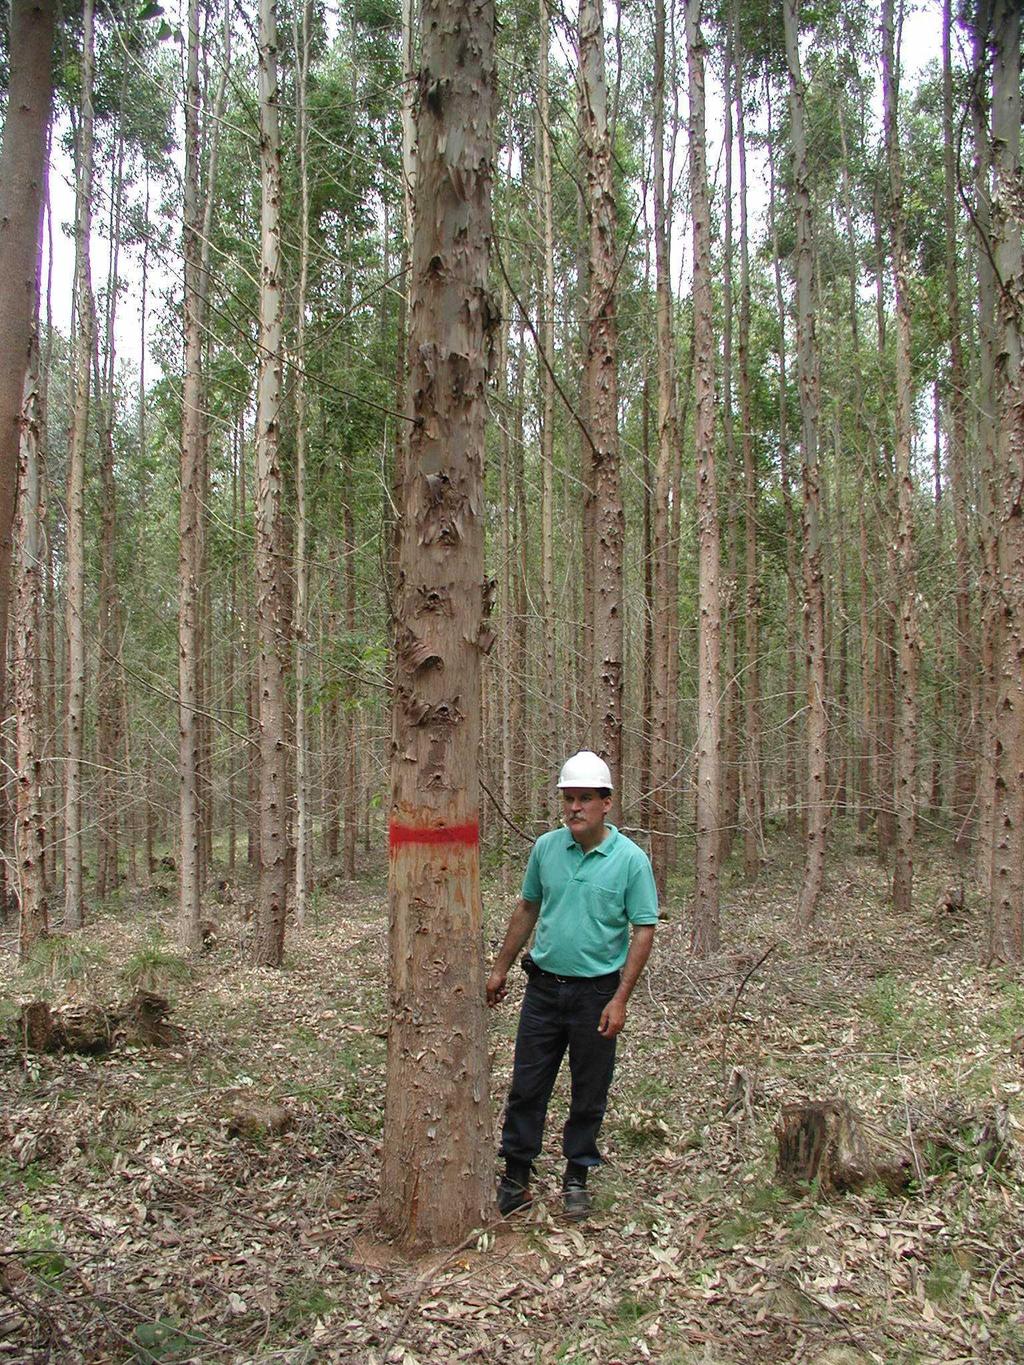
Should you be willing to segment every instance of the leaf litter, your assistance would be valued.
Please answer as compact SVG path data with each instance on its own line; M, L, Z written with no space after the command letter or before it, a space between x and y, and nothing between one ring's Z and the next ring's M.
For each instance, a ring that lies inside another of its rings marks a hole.
M387 914L381 869L357 883L334 880L305 928L292 933L283 972L250 968L245 886L224 913L215 949L173 986L172 1016L186 1040L170 1050L120 1046L100 1057L22 1055L15 1012L39 990L16 968L14 934L4 937L0 959L0 1360L372 1362L385 1365L456 1361L616 1362L992 1362L1024 1360L1024 1218L1020 1184L1023 987L1019 974L980 966L981 912L933 910L934 894L951 876L936 855L918 884L915 915L899 921L889 909L886 876L873 859L851 855L833 869L814 930L803 939L791 923L798 868L781 857L753 888L736 879L723 893L724 951L706 963L689 958L686 927L672 907L631 1008L602 1139L607 1164L594 1181L595 1214L579 1228L560 1218L558 1195L565 1077L555 1091L533 1209L479 1230L460 1248L410 1262L377 1240L374 1222L384 1091ZM919 1179L898 1195L879 1185L830 1200L776 1178L774 1124L784 1102L840 1097L855 1105L869 1131L919 1148ZM141 895L133 907L104 912L86 932L99 950L86 990L105 1004L118 993L117 971L157 929L172 940L172 905ZM491 1018L495 1139L511 1065L517 997ZM983 1113L1003 1105L1010 1139L995 1161L979 1144ZM509 906L489 888L491 950L500 939Z

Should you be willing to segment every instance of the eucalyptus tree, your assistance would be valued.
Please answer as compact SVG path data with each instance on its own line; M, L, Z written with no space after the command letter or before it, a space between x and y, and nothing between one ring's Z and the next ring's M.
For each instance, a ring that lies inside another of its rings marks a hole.
M22 406L39 291L39 252L42 230L42 210L48 163L48 138L53 96L52 61L56 11L55 0L12 0L9 13L10 64L0 166L0 723L7 716L7 633L12 554L12 536L21 446ZM6 782L0 795L0 831L6 836L9 829ZM7 899L7 860L0 860L0 897Z
M47 139L53 98L52 63L56 13L56 0L12 0L9 16L10 62L0 166L0 642L6 638L10 571L21 414L32 333L38 305L38 255L42 231L42 210L48 163ZM0 648L0 708L4 703L5 651Z
M805 925L813 919L823 883L828 809L827 788L827 744L825 610L820 517L821 475L818 446L819 406L816 307L814 292L813 232L805 124L805 89L799 46L799 0L784 0L783 17L789 76L793 190L796 218L796 302L797 366L800 402L803 495L802 560L803 564L807 702L805 779L807 804L806 859L798 915Z
M45 881L46 811L43 796L42 634L44 601L41 510L42 492L40 439L42 422L38 342L34 336L24 386L19 450L16 531L15 600L13 651L16 730L16 831L15 852L19 906L19 951L23 961L48 930L48 912Z
M997 538L996 566L1000 627L996 659L997 689L995 711L991 721L994 736L993 837L989 921L989 953L993 958L1019 962L1024 956L1024 513L1024 358L1022 354L1022 326L1024 322L1024 256L1020 207L1021 157L1021 13L1016 0L995 0L992 15L992 72L991 139L992 145L991 256L998 292L995 322L994 375L998 407L995 454Z
M744 614L744 869L748 879L755 877L760 869L764 836L761 746L760 647L760 591L757 534L759 492L752 409L750 352L751 294L747 168L746 64L739 5L731 4L729 21L733 31L734 76L739 186L739 242L740 264L738 334L738 390L744 489L744 569L745 591Z
M694 439L697 487L696 493L699 585L697 738L696 851L691 947L696 956L704 956L717 951L720 941L720 843L719 824L722 802L720 693L721 689L721 611L719 577L720 555L714 433L715 422L714 327L711 279L711 228L706 153L705 45L700 25L700 0L685 0L685 16L689 103L689 169L693 247L694 379L695 401Z
M83 795L86 689L86 643L85 484L95 323L95 313L91 271L91 247L94 156L94 117L93 94L95 43L95 16L93 0L85 0L83 15L78 136L76 143L75 291L74 398L68 457L66 505L67 523L65 622L67 657L64 829L65 928L81 928L84 919L83 854Z
M488 0L470 7L452 0L421 0L422 43L416 116L418 167L410 285L409 392L412 423L400 508L393 716L389 950L391 999L381 1206L387 1228L404 1244L453 1244L484 1221L491 1190L490 1126L479 867L478 758L480 731L480 659L491 638L485 619L489 603L484 577L483 455L487 381L498 318L486 280L491 231L492 134L495 112L494 7Z
M674 700L671 655L675 642L673 623L678 585L678 546L671 536L672 508L680 493L674 479L679 438L676 390L676 345L671 278L671 231L674 203L674 128L670 128L668 161L666 165L666 23L665 0L654 0L653 179L657 339L657 450L652 512L653 604L654 612L651 669L651 759L650 768L651 858L660 894L665 894L671 817L669 794L672 778Z
M954 132L953 76L951 50L951 0L943 0L942 37L942 99L944 244L945 278L949 314L948 447L954 518L955 552L956 656L954 778L953 808L956 821L955 844L961 855L969 848L974 825L975 767L971 753L975 741L973 686L976 669L971 600L971 570L967 452L968 385L963 350L957 218L957 177Z
M897 490L896 538L894 547L899 618L899 700L894 790L898 828L893 875L893 903L897 912L907 913L911 907L913 875L913 848L916 824L918 627L917 622L913 517L914 489L911 468L912 417L911 322L903 195L903 173L898 139L896 65L899 55L895 40L893 0L882 0L882 71L885 153L888 173L896 320L895 475Z
M288 869L287 834L288 791L286 669L287 606L286 602L281 434L283 366L283 288L281 250L282 179L277 52L277 0L259 0L259 112L261 183L261 212L259 364L256 422L256 533L255 556L259 658L259 873L253 957L258 966L281 966L284 947Z
M603 0L581 0L578 18L579 114L585 173L589 277L584 366L589 466L585 498L591 502L588 542L584 548L593 590L592 650L592 743L617 776L612 816L617 818L621 801L623 660L623 566L625 527L620 484L616 297L618 273L616 211L605 55Z
M203 24L203 0L188 0L184 109L183 247L185 348L181 416L178 593L179 681L179 937L183 947L192 951L200 945L203 862L200 786L202 733L199 718L201 706L203 641L202 635L203 589L206 559L206 513L208 478L206 401L203 369L210 284L209 259L220 127L230 54L227 39L231 27L226 19L222 72L215 107L208 111L207 142L210 152L203 181L203 82L201 78L201 28Z

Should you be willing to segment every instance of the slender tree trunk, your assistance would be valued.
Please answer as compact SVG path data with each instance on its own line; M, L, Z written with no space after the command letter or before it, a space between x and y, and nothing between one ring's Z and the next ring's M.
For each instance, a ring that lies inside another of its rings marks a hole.
M732 111L732 32L727 28L724 43L723 66L723 145L724 179L721 285L722 347L721 411L725 481L725 508L722 516L726 555L726 568L722 584L723 705L722 710L722 809L720 817L720 859L724 864L731 854L739 818L740 798L740 759L739 718L743 707L738 665L739 639L738 526L737 469L734 418L733 316L735 310L733 224L733 178L732 174L734 139Z
M530 555L525 478L524 406L525 372L524 323L521 315L517 330L515 382L513 393L512 424L512 520L515 531L514 547L512 661L510 684L513 780L513 807L517 820L523 821L528 815L529 766L527 737L532 725L528 709L528 698L531 690L528 594Z
M946 704L946 689L944 683L946 642L944 636L942 606L937 605L934 615L933 635L934 683L935 690L932 723L932 753L931 776L928 804L933 821L940 817L943 803L942 759L949 723ZM933 413L934 433L933 466L934 516L934 552L937 562L945 563L942 463L942 410L940 384L937 378L933 386Z
M49 398L53 348L52 304L53 260L52 216L47 194L44 205L48 240L45 318L46 322L46 341L40 378L40 486L38 520L42 552L41 577L40 720L46 739L42 747L42 816L45 834L42 875L44 889L49 897L57 884L57 812L58 796L56 775L59 749L60 673L56 634L57 609L52 535L48 531L48 510L50 491L47 463L49 448Z
M997 507L999 496L996 486L997 405L995 383L996 351L996 306L997 284L991 248L992 207L990 182L993 160L984 77L988 37L993 15L993 0L977 0L974 22L974 72L972 110L975 153L975 204L979 361L977 408L977 490L980 551L980 602L981 640L979 660L982 730L977 778L977 833L975 851L978 880L986 898L990 895L994 836L993 809L996 757L995 719L998 693L997 660L999 627Z
M782 279L782 256L779 241L776 206L776 182L770 81L766 78L765 86L768 138L769 178L769 216L774 267L775 298L779 337L778 392L780 467L780 489L783 505L786 566L786 659L784 696L785 718L783 725L783 759L785 790L786 829L791 836L797 834L801 824L798 788L797 719L799 708L797 683L798 629L797 550L798 538L792 500L792 484L790 474L786 316Z
M198 719L200 687L200 604L205 555L204 488L203 484L205 424L202 374L205 285L202 268L202 213L200 179L200 81L199 64L201 0L189 0L184 120L185 124L183 230L185 364L182 395L179 531L179 835L178 858L179 894L179 941L185 952L199 949L201 937L200 729Z
M23 962L36 942L48 933L48 913L45 880L46 825L43 798L43 774L40 645L44 582L42 573L40 507L41 498L40 441L41 412L37 341L32 341L25 385L19 458L16 530L15 622L14 639L14 696L16 723L16 855L19 904L19 951Z
M967 384L962 346L957 237L957 188L954 143L951 43L951 0L943 0L943 27L942 32L945 247L946 279L950 329L948 463L953 505L955 548L956 661L954 774L952 803L955 822L955 846L960 857L966 856L972 841L975 822L975 773L974 752L977 740L974 701L974 682L976 674L976 648L972 606L970 536L968 513L967 442Z
M798 913L799 921L806 926L813 921L823 883L828 810L824 581L820 523L821 475L818 446L819 418L818 360L814 287L813 236L805 129L804 84L800 66L798 0L784 0L783 15L789 75L794 197L796 212L796 316L798 381L800 397L803 486L803 571L807 698L806 739L806 776L807 808L806 859Z
M555 388L554 375L555 347L555 285L554 228L549 98L550 17L548 0L539 0L539 19L540 31L538 65L537 174L543 226L543 288L539 300L542 373L541 378L541 596L544 662L542 682L543 704L543 750L551 762L560 749L556 727L556 661L557 639L555 615L554 545L554 502L555 498L554 443ZM546 783L538 815L545 826L557 816L556 804Z
M119 872L119 816L123 801L120 776L121 724L123 705L121 694L120 608L116 562L117 501L114 468L115 382L115 328L117 307L125 149L123 136L118 135L116 155L111 170L109 234L110 247L106 297L102 374L98 354L96 363L100 432L100 559L96 739L98 777L96 897L102 899L117 887Z
M672 759L670 656L673 644L672 620L676 608L669 594L670 559L678 553L671 541L672 479L678 441L673 303L671 288L671 252L672 192L666 188L665 165L665 0L655 0L653 172L657 354L657 452L652 513L653 613L651 688L651 832L650 853L660 895L665 894L671 821L668 797Z
M876 596L875 701L876 730L875 757L876 830L878 858L884 865L889 861L896 843L896 810L894 794L894 771L896 724L896 643L895 622L898 603L895 595L896 567L895 527L892 516L895 499L888 493L893 477L893 462L876 435L871 485L876 522L879 527L879 539L885 547L885 572L883 582ZM876 178L873 214L877 351L883 357L887 350L885 259L882 225L883 219L880 178Z
M306 654L308 647L308 599L309 569L307 547L305 361L305 318L309 257L309 203L307 95L312 18L312 0L303 0L302 6L293 13L293 37L297 66L295 84L296 135L300 186L299 277L297 293L294 388L295 430L296 562L294 624L295 664L295 782L296 788L295 875L294 903L296 923L301 926L305 922L310 874L309 862L310 838L307 713L306 702ZM349 761L354 763L354 754L349 750Z
M344 820L343 869L347 877L354 878L356 873L356 848L360 813L357 805L356 704L356 690L354 680L348 677L345 683L344 725L345 729L344 758ZM350 498L346 497L343 509L344 573L345 587L345 619L347 636L354 640L357 628L356 570L356 548L354 514Z
M896 316L896 377L895 474L897 497L896 536L895 540L899 624L897 732L894 791L896 805L897 829L893 881L893 904L897 913L909 913L912 904L914 836L916 831L918 630L916 612L916 578L913 515L914 488L911 468L912 416L911 319L905 237L901 157L898 144L896 66L899 54L895 47L893 0L882 0L882 76L886 157L888 165Z
M995 715L993 837L989 925L989 957L1019 963L1024 955L1024 367L1022 363L1021 327L1024 320L1024 259L1020 202L1021 176L1021 13L1016 0L995 0L993 20L992 130L993 172L991 235L993 266L999 288L995 324L995 383L998 405L996 456L998 534L997 587L1001 624L997 662L997 703Z
M412 258L409 355L412 426L403 497L398 581L390 842L390 984L391 998L381 1204L385 1225L404 1246L453 1244L483 1222L489 1201L491 1161L479 857L478 753L480 734L480 658L491 637L483 618L489 594L484 580L483 467L486 390L498 318L487 291L495 95L494 8L488 1L472 8L442 0L422 0L423 43L417 116L418 188Z
M714 439L714 347L709 196L706 168L704 42L699 26L700 0L685 0L689 98L689 157L694 266L693 285L694 327L695 444L697 487L698 577L699 581L696 854L691 950L701 958L717 951L720 943L719 889L719 820L722 804L720 721L721 673L721 608L719 594L719 538Z
M93 180L93 129L94 13L92 0L84 0L80 112L77 162L75 295L77 324L74 352L75 389L67 473L67 551L66 630L68 645L64 846L65 850L65 929L81 928L84 919L82 818L83 812L83 770L86 670L85 625L85 473L95 321L90 266L91 208Z
M257 965L280 967L283 958L288 874L287 831L287 702L285 690L286 612L281 554L283 546L282 470L280 455L280 420L282 400L283 296L281 274L281 154L277 60L277 14L275 0L259 0L259 92L261 171L261 262L259 371L256 428L256 608L259 645L259 880L253 957Z
M757 549L758 489L749 364L751 293L749 261L745 106L743 76L743 52L740 42L738 5L733 4L732 19L736 42L734 53L734 69L739 181L740 261L738 360L739 403L744 476L744 567L745 591L744 640L744 869L747 879L755 878L760 870L764 837L761 757L760 642L759 634L760 590Z
M54 0L11 0L9 11L9 62L6 113L0 157L0 708L7 698L6 649L12 555L12 542L24 388L38 297L38 257L48 162L48 134L52 104L52 57L56 11ZM0 836L8 833L6 783L0 783ZM6 859L0 859L0 897L6 898Z
M612 820L621 817L622 751L624 514L620 486L618 418L616 289L617 266L616 213L612 173L612 147L608 121L604 45L603 0L582 0L579 12L579 98L586 173L590 287L587 318L587 343L584 367L593 477L593 540L586 568L593 581L593 620L594 700L592 742L611 768L615 780Z

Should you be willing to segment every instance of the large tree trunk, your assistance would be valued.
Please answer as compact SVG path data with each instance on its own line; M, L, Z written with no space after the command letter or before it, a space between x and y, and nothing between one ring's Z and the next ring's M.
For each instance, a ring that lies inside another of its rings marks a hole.
M6 697L6 648L13 524L18 473L21 413L38 292L37 257L41 240L43 200L47 176L47 137L52 105L52 57L56 8L54 0L10 0L9 47L10 60L2 150L0 154L0 706ZM0 877L4 877L5 860L0 860Z
M993 174L991 241L994 271L999 284L995 332L995 380L999 417L996 439L996 487L999 494L997 584L1001 626L997 659L998 694L995 718L993 836L988 955L996 959L1019 962L1024 955L1024 371L1021 338L1024 260L1020 211L1021 61L1021 14L1016 0L996 0L993 18L992 136Z
M617 263L616 214L612 170L612 149L607 104L602 0L582 0L579 11L579 82L580 120L585 157L587 218L589 238L589 293L584 373L587 398L587 416L593 481L587 492L592 501L591 542L586 575L593 582L593 699L592 744L611 767L615 783L612 820L620 818L622 795L623 594L624 523L619 467L616 292Z
M827 732L824 585L820 523L819 400L812 226L804 108L804 84L800 68L798 0L784 0L783 13L789 75L794 194L796 210L796 317L798 378L800 399L803 484L803 563L807 701L806 738L806 859L798 913L801 924L812 922L823 883L828 810L827 789Z
M901 161L898 143L895 73L898 54L895 45L892 0L881 0L883 102L886 156L888 165L896 316L895 476L897 499L895 551L899 631L898 666L898 701L894 785L897 825L893 880L893 905L898 914L911 910L913 877L913 848L916 824L918 637L916 611L916 581L913 528L912 427L911 319L907 272Z
M490 1199L491 1155L479 860L478 752L480 733L480 658L490 639L484 620L490 601L484 574L483 458L487 384L498 319L487 289L495 86L493 5L421 0L422 54L417 115L418 183L412 259L409 354L412 425L403 496L398 578L390 842L390 1021L381 1202L384 1224L405 1246L454 1244L483 1222Z
M90 265L91 207L93 176L93 126L94 14L92 0L86 0L83 12L81 100L77 157L75 301L77 320L74 354L75 389L67 473L67 546L66 633L68 645L64 854L65 876L65 929L80 928L84 918L83 883L82 796L86 676L85 613L85 472L95 320Z
M699 577L696 854L691 949L697 957L717 952L720 942L719 889L719 819L721 808L720 695L721 609L719 595L719 538L714 439L714 349L710 222L706 159L705 118L704 43L699 24L700 0L686 0L685 13L689 95L689 157L694 263L693 285L696 491Z
M253 958L257 965L280 966L283 959L288 875L287 830L287 703L285 687L287 616L283 567L283 478L280 454L280 420L282 392L283 295L281 273L281 151L278 98L276 0L261 0L259 12L259 92L261 171L261 263L259 365L256 429L256 543L257 623L259 642L259 876Z

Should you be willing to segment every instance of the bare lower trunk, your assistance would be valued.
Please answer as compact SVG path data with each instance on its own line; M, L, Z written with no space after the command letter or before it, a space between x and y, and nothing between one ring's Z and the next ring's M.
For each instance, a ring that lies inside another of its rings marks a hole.
M306 673L309 566L307 554L305 359L305 319L309 253L309 182L307 162L308 136L306 102L312 19L312 0L305 0L300 11L293 13L293 38L296 57L295 103L300 187L299 276L296 305L295 375L294 379L296 526L294 633L295 661L295 774L296 804L294 905L297 925L305 922L310 874L309 862L310 838Z
M1001 618L1000 649L997 659L998 687L995 721L992 871L989 910L989 956L1018 963L1024 956L1024 366L1022 362L1021 328L1024 321L1024 256L1019 212L1021 107L1021 14L1016 0L996 0L993 21L992 131L993 162L992 231L993 264L1000 288L996 317L995 378L999 418L996 439L996 485L999 492L997 582Z
M544 261L543 266L543 289L539 303L542 369L541 380L542 405L541 418L541 600L543 627L544 667L542 681L544 754L554 755L559 749L556 727L556 636L554 582L554 504L555 324L554 311L556 307L552 186L552 159L549 118L548 59L550 40L550 14L547 0L539 0L540 41L538 74L537 167L543 222ZM546 787L538 814L545 825L557 815L555 802Z
M714 350L710 228L705 133L704 42L699 26L700 0L686 0L685 13L690 102L689 147L694 263L694 331L695 445L697 484L698 572L699 582L696 853L693 917L691 927L691 949L698 957L717 952L720 942L719 889L719 818L721 807L720 698L721 610L719 596L719 539L714 440Z
M894 77L898 58L893 28L893 0L882 0L883 67L883 93L886 153L888 165L896 313L896 382L895 471L897 502L895 551L899 625L898 674L898 716L894 790L897 826L893 881L893 905L898 913L908 913L912 904L914 836L916 828L918 639L916 609L916 582L913 515L914 489L911 467L912 420L911 321L903 203L902 170L896 123L897 116Z
M8 604L22 405L38 292L38 257L48 160L47 137L52 105L52 55L56 10L53 0L12 0L9 9L9 70L2 152L0 156L0 642L7 641ZM6 647L0 647L0 699L6 696ZM1 880L6 860L0 859Z
M593 745L610 766L615 779L612 820L620 818L622 778L623 607L624 517L620 486L618 421L616 283L617 272L616 211L612 173L612 150L607 108L602 0L582 0L579 13L580 117L585 157L589 243L589 291L585 377L593 481L592 562L590 568L593 584Z
M665 893L668 867L668 849L672 823L669 801L669 786L672 774L671 681L672 620L676 605L668 593L672 558L677 556L677 546L671 541L671 508L677 492L672 482L678 439L670 238L673 195L665 189L665 0L657 0L655 11L655 53L654 200L658 379L657 390L657 452L652 515L652 554L653 558L651 704L650 824L651 830L650 855L660 895Z
M758 486L751 401L749 356L751 295L748 238L746 136L742 49L739 45L738 9L734 7L733 18L737 39L735 55L735 95L737 119L740 231L740 281L738 353L739 402L744 478L744 568L745 590L744 634L744 785L744 869L747 879L754 879L760 870L763 845L763 802L761 757L760 642L759 634L760 592L757 546Z
M971 846L975 823L975 774L974 749L978 738L974 712L974 682L977 664L970 579L971 565L966 458L967 442L967 385L962 345L957 240L957 189L954 140L951 46L951 0L943 0L943 117L946 280L950 326L949 419L947 434L948 462L953 504L955 547L956 656L957 660L954 729L953 811L955 822L955 847L962 858Z
M800 67L798 12L798 0L784 0L783 12L789 73L794 192L796 211L796 320L798 378L800 399L803 484L803 563L806 675L806 778L807 806L806 859L798 913L799 921L806 926L813 920L823 883L828 810L827 789L827 731L824 584L820 522L821 474L818 446L819 418L818 366L812 225L804 111L804 85Z
M77 324L74 358L75 390L67 474L67 555L66 632L68 644L64 849L65 853L65 928L80 928L84 920L82 819L86 662L84 610L85 606L85 469L90 402L90 378L92 369L94 318L90 263L91 205L93 174L93 110L92 99L94 26L93 0L86 0L83 15L82 86L77 169L76 220L76 298Z
M404 1246L454 1244L483 1223L490 1196L491 1155L479 860L478 754L480 735L480 660L491 639L484 620L490 597L484 579L483 468L486 391L498 316L487 290L494 101L494 8L489 2L472 7L425 0L417 119L418 189L410 284L409 389L414 418L402 493L396 633L390 845L390 1020L381 1201L384 1225Z
M43 799L42 713L40 687L41 611L44 597L41 552L40 403L37 346L33 345L25 387L18 473L18 512L16 522L16 548L14 659L13 677L16 724L16 854L18 891L20 904L19 949L23 962L36 942L49 932L44 870L46 827Z
M259 58L261 177L261 261L259 374L256 427L256 609L259 644L259 879L253 952L256 965L280 966L283 959L288 875L287 824L287 703L285 685L287 627L282 556L283 478L280 455L280 419L282 396L283 297L281 279L281 155L278 100L276 0L261 0Z
M997 403L995 392L996 343L996 280L991 247L992 209L990 179L993 157L988 118L984 71L987 59L987 37L993 6L990 0L978 0L974 39L974 77L972 111L975 151L975 187L974 222L977 234L976 245L979 344L977 414L978 519L980 546L980 713L982 721L977 778L977 833L975 852L978 879L983 895L989 896L993 853L993 802L996 761L995 719L998 693L997 661L1000 606L998 598L998 515L999 491L996 485Z

